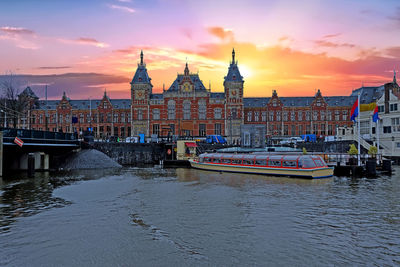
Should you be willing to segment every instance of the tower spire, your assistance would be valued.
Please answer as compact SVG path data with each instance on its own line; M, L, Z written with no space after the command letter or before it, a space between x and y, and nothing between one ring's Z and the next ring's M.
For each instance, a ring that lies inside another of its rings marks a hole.
M185 70L184 71L184 75L187 76L189 75L188 63L186 62Z
M141 61L140 60L140 65L143 65L143 52L141 49L140 57Z
M235 51L233 47L232 54L232 64L236 63L235 62Z
M396 70L394 69L393 83L396 84L397 83L396 78Z

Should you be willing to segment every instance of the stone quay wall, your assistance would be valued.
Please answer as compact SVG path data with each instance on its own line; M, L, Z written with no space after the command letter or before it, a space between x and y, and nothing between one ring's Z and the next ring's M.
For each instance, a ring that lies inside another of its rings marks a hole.
M158 164L160 160L164 159L165 153L164 144L151 143L147 144L133 143L117 143L95 142L93 148L102 152L117 162L122 165L154 164Z

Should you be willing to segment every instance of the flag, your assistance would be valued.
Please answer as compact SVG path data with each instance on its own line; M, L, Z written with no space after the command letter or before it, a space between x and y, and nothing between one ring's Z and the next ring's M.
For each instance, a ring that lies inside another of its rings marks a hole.
M22 140L17 137L15 137L14 142L15 143L19 146L22 147L24 143Z
M376 122L380 119L378 113L378 106L376 106L374 110L373 117L373 122Z
M355 119L358 115L358 107L359 103L358 102L358 98L354 103L351 110L351 120L354 121L355 121Z

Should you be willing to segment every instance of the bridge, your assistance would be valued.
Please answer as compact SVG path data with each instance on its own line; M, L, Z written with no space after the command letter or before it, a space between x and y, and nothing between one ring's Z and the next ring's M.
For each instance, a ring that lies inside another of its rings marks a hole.
M67 133L32 130L8 128L4 128L0 127L0 176L4 171L13 170L28 170L29 158L33 159L33 168L35 169L48 170L55 159L66 154L72 150L80 148L80 141L79 141L76 133Z

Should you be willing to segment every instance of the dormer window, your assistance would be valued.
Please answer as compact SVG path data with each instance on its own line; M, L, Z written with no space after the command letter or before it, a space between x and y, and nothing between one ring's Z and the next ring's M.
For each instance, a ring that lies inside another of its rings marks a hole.
M236 80L236 76L234 74L232 78L234 80Z
M103 108L106 109L107 107L107 103L105 101L103 104Z
M137 79L139 80L140 83L142 80L142 78Z

